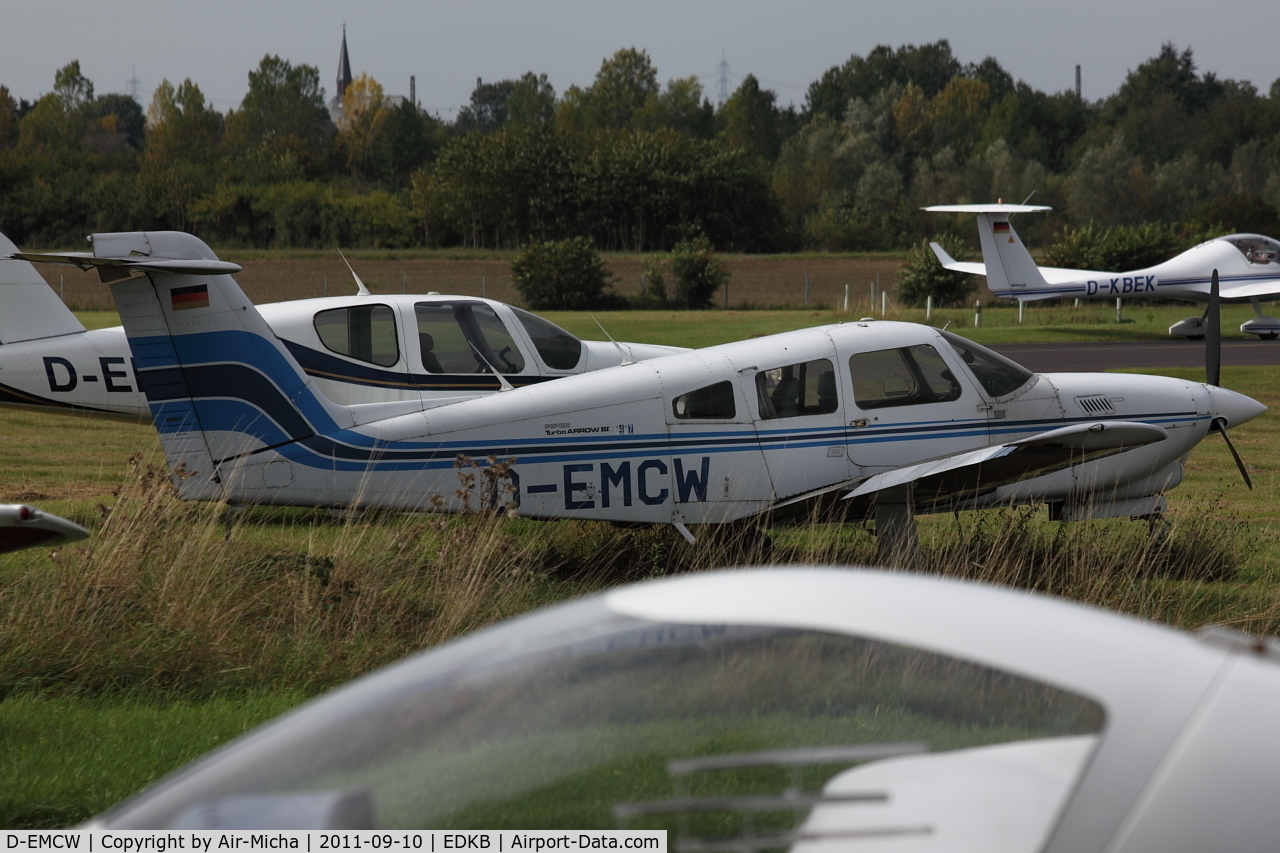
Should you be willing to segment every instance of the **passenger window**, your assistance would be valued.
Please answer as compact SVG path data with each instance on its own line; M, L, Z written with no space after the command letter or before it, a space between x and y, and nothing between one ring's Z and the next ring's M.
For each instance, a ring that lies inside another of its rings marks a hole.
M673 411L676 419L733 419L736 414L733 385L730 381L724 381L685 394L675 398L673 402Z
M387 367L395 365L399 360L399 350L394 311L387 305L364 305L348 308L333 309L319 312L314 317L314 326L323 345L331 351L355 359Z
M520 373L526 367L523 355L503 323L491 307L483 303L464 302L460 303L417 303L415 307L421 357L425 369L430 373L467 374L491 372L490 363L504 374Z
M961 394L961 386L935 349L928 345L911 346L856 354L850 357L850 371L856 404L861 410L958 400Z
M755 375L760 419L785 418L832 413L838 409L837 388L833 363L827 359L819 359L814 361L762 371Z
M536 315L518 308L512 307L513 312L531 338L539 356L548 367L557 370L570 370L577 366L582 352L582 343L576 337L547 320Z

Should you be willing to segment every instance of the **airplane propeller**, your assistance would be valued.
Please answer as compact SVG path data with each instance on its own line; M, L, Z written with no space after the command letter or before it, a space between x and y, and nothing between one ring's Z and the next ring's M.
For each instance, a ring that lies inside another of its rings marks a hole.
M1206 383L1216 387L1221 387L1221 335L1220 312L1220 287L1218 270L1214 269L1212 273L1208 308L1205 319L1207 325L1205 343ZM1247 487L1252 491L1253 485L1245 464L1228 436L1226 420L1216 417L1211 424L1222 436Z

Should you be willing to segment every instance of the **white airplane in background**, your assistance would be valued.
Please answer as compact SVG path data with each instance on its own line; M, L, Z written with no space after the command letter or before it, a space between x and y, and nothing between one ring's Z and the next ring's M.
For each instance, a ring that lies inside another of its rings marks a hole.
M359 291L356 295L291 301L260 306L260 312L272 330L329 400L344 404L421 400L433 405L499 391L503 381L518 387L684 350L680 348L643 344L582 341L539 316L497 301L461 295L372 295L352 270ZM70 411L129 420L149 420L150 411L138 383L123 327L87 331L11 242L0 233L0 405L41 410ZM65 262L85 269L96 268L106 282L117 268L99 265L93 253L61 255ZM150 253L154 247L143 245L136 250ZM104 250L103 243L94 243L95 253ZM493 364L504 379L493 376Z
M190 234L138 232L94 235L95 264L108 268L108 279L178 492L182 498L262 504L456 511L490 505L531 517L671 524L692 542L687 525L806 515L817 506L838 506L846 518L873 516L890 541L913 542L915 513L1014 503L1048 503L1056 517L1158 516L1190 450L1214 427L1223 433L1265 411L1265 405L1221 387L1166 377L1079 373L1038 375L955 334L916 324L868 321L811 328L662 357L432 408L421 399L344 406L328 398L229 275L237 270ZM469 487L459 484L458 457L473 459L483 468ZM65 256L27 254L29 260L65 261Z
M1038 267L1013 227L1011 215L1051 210L1046 206L1002 204L931 205L925 211L976 214L984 263L956 262L937 242L929 244L945 269L986 276L988 287L997 297L1022 301L1063 298L1096 299L1166 298L1208 303L1211 271L1219 271L1222 302L1251 304L1257 316L1239 326L1242 332L1274 341L1280 333L1280 319L1264 315L1260 301L1280 298L1280 241L1262 235L1234 234L1212 239L1152 267L1123 273ZM1169 334L1199 340L1205 336L1205 316L1184 319L1169 328Z

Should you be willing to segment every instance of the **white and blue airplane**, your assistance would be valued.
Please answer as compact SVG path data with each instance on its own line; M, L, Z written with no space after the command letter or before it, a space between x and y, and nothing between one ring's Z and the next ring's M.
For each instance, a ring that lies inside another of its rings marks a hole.
M1022 301L1065 298L1090 299L1164 298L1208 303L1212 271L1220 272L1221 302L1250 303L1257 315L1240 326L1240 331L1273 341L1280 335L1280 319L1264 315L1260 302L1280 298L1280 241L1257 234L1232 234L1209 240L1153 267L1127 272L1090 271L1037 266L1015 229L1011 218L1014 214L1047 211L1050 207L999 203L930 206L926 212L975 213L984 263L956 262L937 242L929 244L945 269L986 276L988 289L997 297ZM1200 341L1205 335L1205 315L1183 319L1169 328L1169 334Z
M434 404L496 392L502 387L491 363L509 384L518 387L684 350L648 344L583 341L539 316L495 300L455 295L373 295L352 271L358 291L353 295L282 302L259 306L265 321L327 398L341 404L420 400ZM151 419L148 403L140 387L123 327L87 331L7 237L0 233L0 406L68 412L134 421ZM98 265L93 253L63 254L65 262L88 270ZM109 277L113 266L97 267Z
M820 508L847 518L876 517L878 530L913 541L914 514L989 505L1045 503L1062 520L1112 516L1158 517L1191 449L1214 427L1222 433L1264 412L1265 405L1219 386L1164 377L1108 374L1037 374L956 335L924 325L869 320L812 328L660 357L566 378L445 405L422 399L345 405L332 400L231 278L239 267L222 261L198 238L177 232L94 234L95 264L104 267L178 492L182 498L261 504L455 511L489 507L536 518L570 518L671 525L692 541L688 525L806 516ZM65 256L27 254L26 259L65 262Z

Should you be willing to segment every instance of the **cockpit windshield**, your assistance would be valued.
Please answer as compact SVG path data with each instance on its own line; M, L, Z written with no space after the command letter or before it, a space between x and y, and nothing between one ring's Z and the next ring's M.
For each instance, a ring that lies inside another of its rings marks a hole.
M841 824L905 820L885 810L974 762L991 764L974 782L995 799L1031 797L1041 804L1043 834L1071 790L1104 724L1104 709L1092 699L1025 677L939 653L848 634L747 624L660 623L615 613L597 599L560 607L404 662L315 704L203 763L201 772L177 777L103 817L107 827L205 827L219 813L244 824L285 804L345 815L352 828L551 829L668 829L675 850L705 841L769 833L783 840L803 835L839 810Z
M539 355L547 366L556 370L571 370L576 367L581 356L582 348L581 341L568 332L543 318L513 306L511 309L532 340Z
M1019 389L1032 378L1034 374L1011 360L987 348L947 331L940 331L989 395L994 398L1005 396Z
M1223 241L1231 243L1243 254L1247 262L1254 265L1271 265L1280 263L1280 241L1262 235L1246 234L1236 234L1220 238Z

